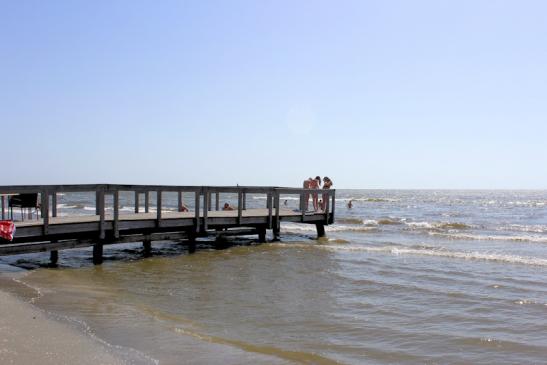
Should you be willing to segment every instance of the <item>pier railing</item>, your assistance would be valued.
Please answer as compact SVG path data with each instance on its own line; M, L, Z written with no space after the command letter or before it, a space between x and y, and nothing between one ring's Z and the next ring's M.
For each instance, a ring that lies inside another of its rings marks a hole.
M141 198L144 199L144 213L150 213L151 194L155 194L156 212L156 226L161 228L163 211L162 206L164 193L178 193L178 210L183 208L183 193L190 193L194 194L194 214L195 220L194 227L197 232L208 230L208 212L221 210L220 199L220 194L237 194L237 221L240 225L243 213L247 208L247 198L250 194L265 195L268 212L268 228L279 231L281 196L299 196L299 207L303 223L307 212L307 201L315 195L324 200L322 209L314 214L325 214L324 224L330 224L334 222L335 200L335 189L312 189L277 187L239 186L184 186L150 185L96 184L84 185L38 185L0 186L1 214L2 219L8 219L8 196L12 195L34 193L39 194L43 235L47 236L51 217L57 217L58 209L58 193L90 192L95 194L95 213L99 218L99 238L105 239L105 223L106 219L105 196L111 195L113 200L112 214L113 234L116 239L119 235L120 205L120 192L134 192L134 208L135 214L141 213Z

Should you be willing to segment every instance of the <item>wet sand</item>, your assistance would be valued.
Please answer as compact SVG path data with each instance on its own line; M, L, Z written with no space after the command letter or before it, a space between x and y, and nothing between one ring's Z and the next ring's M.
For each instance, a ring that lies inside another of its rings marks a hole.
M0 364L7 364L124 364L125 362L109 353L98 343L91 338L66 324L51 319L42 311L27 303L4 292L0 291L0 307L2 311L0 318Z

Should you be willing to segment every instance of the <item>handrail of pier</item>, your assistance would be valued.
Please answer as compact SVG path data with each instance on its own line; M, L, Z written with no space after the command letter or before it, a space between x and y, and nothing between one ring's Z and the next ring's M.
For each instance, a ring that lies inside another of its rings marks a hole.
M43 233L45 237L48 233L49 217L57 217L57 194L64 192L95 192L96 198L96 213L99 217L99 239L105 239L105 195L113 195L113 228L114 238L119 236L119 191L135 192L135 213L139 213L140 207L140 195L144 193L145 213L149 213L150 203L150 193L156 193L156 223L159 228L162 224L162 194L168 192L176 192L178 196L178 209L182 209L182 193L195 193L195 230L199 232L208 229L208 211L213 210L212 194L215 194L215 210L220 210L220 193L227 193L237 194L237 221L240 225L243 213L246 208L247 194L266 194L266 207L268 211L268 227L279 231L280 217L280 195L298 195L300 199L300 209L302 213L302 222L304 222L306 213L305 204L306 196L319 195L327 198L324 203L325 224L330 224L334 222L335 203L335 189L312 189L281 187L247 186L192 186L158 185L106 184L88 184L78 185L72 184L70 185L22 185L0 186L1 204L1 213L2 219L6 219L6 194L39 193L41 197L41 214L43 221ZM200 221L204 222L202 227ZM203 205L201 202L203 196Z

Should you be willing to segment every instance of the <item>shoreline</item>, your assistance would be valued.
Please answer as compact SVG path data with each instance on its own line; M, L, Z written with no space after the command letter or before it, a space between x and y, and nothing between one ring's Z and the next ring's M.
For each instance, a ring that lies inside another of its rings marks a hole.
M34 296L30 292L32 288L26 288L15 276L3 274L0 278L0 307L4 312L0 319L0 364L30 364L35 363L56 365L60 364L119 365L131 363L133 361L126 361L115 349L111 349L105 344L75 327L58 319L53 318L49 313L32 304Z

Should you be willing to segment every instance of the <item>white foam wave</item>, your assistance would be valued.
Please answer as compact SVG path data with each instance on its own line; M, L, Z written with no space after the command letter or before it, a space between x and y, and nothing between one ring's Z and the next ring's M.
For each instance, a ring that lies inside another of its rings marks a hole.
M477 240L498 241L505 241L526 242L543 243L547 243L547 237L543 236L532 236L528 235L524 236L515 236L493 235L485 235L467 234L447 233L433 232L429 232L430 235L441 236L451 239Z
M284 223L281 227L281 231L287 233L315 232L316 232L315 226L307 224ZM326 226L325 229L328 232L336 232L347 231L362 232L371 231L375 229L374 227L355 226L343 225L339 225L335 224L335 225Z
M288 247L292 246L303 247L308 247L338 252L363 252L386 253L397 255L414 255L429 256L467 260L473 260L490 261L514 264L541 266L547 266L547 259L514 255L509 255L479 252L451 251L440 248L420 247L412 247L392 246L394 245L376 247L356 245L347 245L297 244L280 244Z

